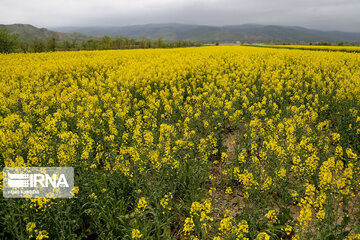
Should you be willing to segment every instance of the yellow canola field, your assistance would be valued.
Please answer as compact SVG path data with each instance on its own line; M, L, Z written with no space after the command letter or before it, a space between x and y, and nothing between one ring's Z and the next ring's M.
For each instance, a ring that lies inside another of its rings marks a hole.
M290 49L309 50L328 51L335 51L350 52L359 53L360 51L360 47L358 46L333 46L305 45L258 45L263 47L280 48Z
M216 46L178 49L119 50L0 55L0 166L73 166L78 176L76 180L78 196L70 201L56 199L47 201L25 200L18 205L12 200L2 201L0 210L7 214L20 208L27 217L18 227L9 217L4 220L4 232L15 238L30 235L34 238L66 239L92 236L101 239L308 239L360 239L360 223L360 54L354 53L277 49L234 46ZM92 221L83 225L64 220L63 227L53 223L51 217L67 208L72 208L67 217L80 212Z

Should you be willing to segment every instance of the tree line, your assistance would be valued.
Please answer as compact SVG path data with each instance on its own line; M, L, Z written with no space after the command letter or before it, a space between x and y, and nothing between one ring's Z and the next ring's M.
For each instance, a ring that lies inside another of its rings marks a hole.
M127 49L163 48L185 47L200 46L202 43L180 40L172 42L167 42L160 38L154 41L146 38L135 39L118 36L113 37L105 36L98 40L94 39L84 40L60 40L54 35L46 39L40 38L35 38L31 41L23 41L18 38L17 34L9 34L5 29L0 29L0 53L24 52L40 52L63 51L93 50Z

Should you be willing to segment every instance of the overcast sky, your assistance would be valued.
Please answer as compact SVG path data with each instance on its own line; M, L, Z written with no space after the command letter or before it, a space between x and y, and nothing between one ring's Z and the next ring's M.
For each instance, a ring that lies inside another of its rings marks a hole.
M28 23L38 27L81 26L119 26L152 23L181 23L211 25L233 25L251 23L289 25L302 26L315 29L353 31L360 32L360 0L0 0L0 23L4 24L21 23Z

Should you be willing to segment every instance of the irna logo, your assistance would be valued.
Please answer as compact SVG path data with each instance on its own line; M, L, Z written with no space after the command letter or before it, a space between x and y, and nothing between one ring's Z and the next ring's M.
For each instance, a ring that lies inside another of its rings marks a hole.
M33 187L48 187L50 186L54 188L65 187L69 187L69 185L64 174L56 175L58 174L52 174L52 177L48 174L15 174L9 173L7 174L8 180L8 185L13 188L20 187L24 188L28 187L32 188Z
M66 198L73 197L74 181L74 169L71 167L7 167L3 169L3 196L6 198Z

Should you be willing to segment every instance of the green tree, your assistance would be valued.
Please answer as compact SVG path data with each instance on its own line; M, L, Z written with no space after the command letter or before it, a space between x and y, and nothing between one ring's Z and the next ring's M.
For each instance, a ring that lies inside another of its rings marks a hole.
M90 40L84 41L82 45L82 49L89 50L94 50L98 49L99 42L97 40L91 39Z
M112 45L112 41L111 37L107 36L105 36L101 39L100 44L100 49L111 49Z
M139 41L139 47L142 48L146 48L147 39L145 38L141 38Z
M62 46L63 50L67 51L71 49L71 43L67 40L66 39L63 43L63 48Z
M121 49L124 48L124 41L122 37L120 36L116 36L113 41L112 43L113 47L117 49Z
M47 42L47 50L49 51L53 51L53 53L56 49L56 38L54 34L53 36L48 39Z
M29 51L30 46L28 42L26 42L22 41L20 45L20 49L23 50L21 51L25 53Z
M182 47L183 45L183 41L182 40L178 40L175 45L177 47Z
M164 43L161 37L159 37L156 41L155 45L157 48L161 48L164 47Z
M71 48L73 50L80 50L80 47L75 39L73 41L72 39Z
M131 38L129 40L129 48L135 48L135 39Z
M0 29L0 53L10 53L15 51L19 43L18 38L16 34L9 34L6 30L2 29Z
M128 38L124 38L124 48L128 49L130 44L129 41L129 39Z
M152 41L148 39L146 43L146 48L152 48Z
M44 52L45 50L45 45L44 41L40 38L35 38L33 42L33 51L36 52Z

